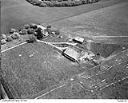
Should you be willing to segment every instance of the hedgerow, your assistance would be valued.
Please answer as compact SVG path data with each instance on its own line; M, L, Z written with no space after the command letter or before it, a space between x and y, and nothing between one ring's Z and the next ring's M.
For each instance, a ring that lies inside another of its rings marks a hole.
M25 0L32 4L40 7L66 7L79 6L80 5L94 3L99 1L101 0L55 0L57 1L53 0L46 0L42 1L36 0Z

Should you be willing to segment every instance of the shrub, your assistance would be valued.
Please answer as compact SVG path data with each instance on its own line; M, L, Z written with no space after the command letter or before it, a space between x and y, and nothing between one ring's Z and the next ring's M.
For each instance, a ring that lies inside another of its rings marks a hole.
M34 34L35 31L33 30L35 29L29 28L27 31L28 34Z
M30 35L29 35L27 40L25 40L29 43L37 42L36 41L36 37L32 34Z
M1 34L1 39L6 39L8 37L4 34Z
M13 40L11 36L7 36L7 37L6 41L9 42Z
M6 40L4 39L1 40L1 45L6 44Z
M54 35L60 35L60 31L58 30L50 30L56 34Z
M37 0L35 3L35 5L40 6L40 5L42 2Z
M12 28L11 29L9 33L12 34L17 31L15 30L17 29Z
M58 2L56 2L55 5L56 7L60 7L60 3Z
M60 35L60 31L58 30L56 30L55 33L56 35Z
M31 27L29 26L31 25L28 24L24 25L25 30L26 29L29 29Z
M18 33L21 35L26 35L27 33L27 29L23 29Z
M82 4L87 4L88 2L88 0L82 0L82 2L81 0Z
M47 6L54 7L55 3L54 5L54 2L46 1L44 2Z
M40 7L46 7L47 5L47 3L46 5L43 1L40 5Z
M11 35L12 39L19 39L20 36L19 33L15 32L17 33L14 33Z
M37 25L33 23L31 25L30 23L30 28L35 29L37 29Z
M50 0L45 1L33 0L26 0L29 2L33 4L34 5L36 5L42 7L46 7L47 6L52 7L56 6L54 7L64 7L77 6L82 4L93 3L100 1L98 0L81 0L77 1L73 0L72 1L68 0L56 0L58 1Z

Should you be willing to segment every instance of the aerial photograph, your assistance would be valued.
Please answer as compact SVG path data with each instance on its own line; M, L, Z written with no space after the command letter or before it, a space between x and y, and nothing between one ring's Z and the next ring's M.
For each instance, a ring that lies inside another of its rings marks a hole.
M1 0L0 3L1 13L0 17L1 37L1 52L0 61L1 65L0 72L0 100L11 99L34 99L38 100L51 99L108 99L114 99L118 100L122 99L127 100L128 98L128 0Z

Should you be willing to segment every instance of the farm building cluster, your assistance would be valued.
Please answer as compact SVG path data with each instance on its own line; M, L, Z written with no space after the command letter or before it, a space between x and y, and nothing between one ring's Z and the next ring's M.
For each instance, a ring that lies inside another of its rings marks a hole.
M104 60L104 56L103 58L99 53L97 54L95 54L91 51L87 49L81 49L79 46L78 48L76 44L75 46L70 46L63 50L62 55L63 55L67 58L74 62L81 63L89 63L96 66L97 65L100 63L101 63L102 60ZM79 39L79 40L75 38L73 38L73 42L75 39L75 42L80 43L82 46L82 42L87 42L82 40L84 40L84 38ZM86 43L86 46L88 46L88 43Z
M75 37L69 38L68 38L67 42L61 43L60 41L60 44L55 46L57 48L61 48L61 52L63 56L74 62L81 63L91 63L93 65L98 65L104 58L98 53L99 54L95 54L89 50L90 46L90 42L88 42L83 38L85 37L76 36ZM38 40L43 40L43 39L48 37L51 36L58 36L59 38L60 34L60 31L56 29L52 29L51 25L49 25L46 27L43 26L39 24L40 25L36 24L28 24L24 25L21 29L17 30L15 29L11 29L9 33L12 35L7 36L4 34L2 34L1 45L6 44L6 42L11 42L11 41L16 39L20 39L24 36L27 36L26 42L31 43L36 42ZM83 46L86 48L81 48ZM55 44L58 42L53 43ZM66 44L67 43L69 44Z

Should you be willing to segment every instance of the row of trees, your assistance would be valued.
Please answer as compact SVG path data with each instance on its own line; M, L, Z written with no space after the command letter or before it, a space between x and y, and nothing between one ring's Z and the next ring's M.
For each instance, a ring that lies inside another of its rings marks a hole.
M84 4L94 3L99 1L101 0L45 0L41 1L37 0L26 0L29 2L34 5L36 5L42 7L48 7L46 6L53 7L65 7L76 6Z

